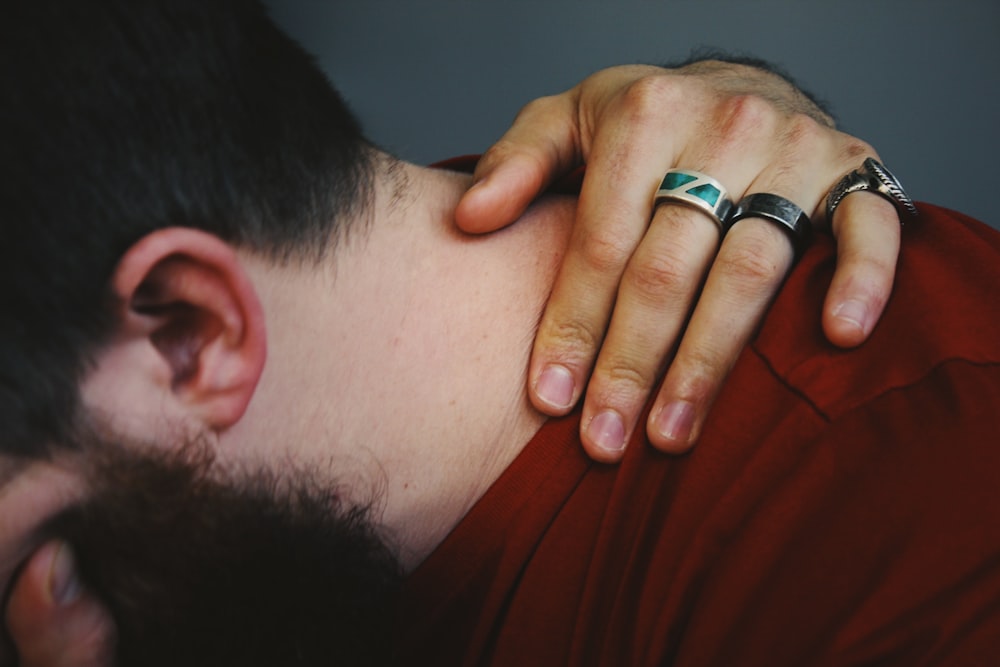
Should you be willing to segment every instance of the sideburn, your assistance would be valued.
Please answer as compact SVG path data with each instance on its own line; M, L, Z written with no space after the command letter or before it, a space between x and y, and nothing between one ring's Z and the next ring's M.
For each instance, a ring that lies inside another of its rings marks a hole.
M47 531L73 544L82 579L108 606L118 626L117 667L256 665L378 665L393 662L390 643L393 599L401 578L401 568L376 531L366 507L345 507L335 492L307 473L280 476L269 472L234 475L220 481L205 448L191 446L179 456L153 457L104 448L95 472L92 497L52 519Z

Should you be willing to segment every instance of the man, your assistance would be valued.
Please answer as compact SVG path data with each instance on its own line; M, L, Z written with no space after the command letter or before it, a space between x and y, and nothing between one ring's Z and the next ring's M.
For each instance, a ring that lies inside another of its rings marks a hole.
M530 340L565 248L576 201L549 197L532 207L517 226L476 240L453 230L454 210L469 184L468 176L404 165L367 146L330 91L321 105L295 103L304 90L328 90L312 69L273 64L282 57L299 58L255 11L203 9L199 48L174 54L180 41L160 13L169 9L130 2L96 25L74 16L83 46L58 53L90 53L99 44L101 95L81 90L79 124L66 123L60 110L45 134L65 161L53 164L38 131L13 124L12 152L20 161L6 174L12 199L10 264L27 289L12 296L11 310L25 316L7 329L3 351L9 368L22 358L22 402L6 413L12 425L6 447L24 454L47 443L52 458L7 467L6 507L32 507L11 531L4 562L17 563L50 533L77 543L83 575L105 595L122 631L123 662L273 661L339 644L348 657L388 644L361 633L382 610L395 570L381 542L386 541L406 572L420 566L405 586L400 657L420 661L434 650L449 658L510 660L511 651L543 664L703 657L721 629L758 630L746 617L758 588L743 589L717 615L713 588L775 576L774 591L815 590L817 569L832 564L811 561L800 572L780 567L776 554L802 555L802 524L769 522L745 551L741 527L755 501L792 494L800 485L852 508L845 522L878 496L878 480L853 490L840 487L842 470L819 467L818 480L801 464L832 455L828 447L806 447L825 438L841 439L842 416L858 405L893 418L884 427L891 445L910 442L900 431L899 409L874 403L888 387L930 391L941 384L922 366L817 392L809 381L830 372L825 349L789 320L789 298L815 304L826 280L827 241L806 257L784 307L760 338L784 321L787 336L743 358L733 386L754 403L726 405L696 454L680 464L630 446L623 470L587 467L572 436L579 422L573 418L539 430L544 421L523 396ZM996 543L988 530L978 550L899 605L852 617L859 591L881 591L881 550L865 556L863 571L839 570L831 577L849 599L822 609L763 606L764 630L755 641L773 641L776 626L799 620L783 651L764 647L787 662L868 649L871 638L850 632L903 623L933 594L961 594L941 585L981 572ZM985 368L976 393L968 373L950 378L967 422L935 420L923 427L954 436L958 452L990 455L970 449L996 418L981 409L997 389L995 344L969 331L980 358L931 335L917 340L949 344L919 356L935 371L955 355ZM369 608L332 643L306 621L321 611L332 581L375 592ZM296 559L316 535L349 535L377 566L345 572ZM294 592L255 625L249 603L268 574L299 575ZM29 86L16 101L39 112L68 85L81 61L55 57L55 78L42 81L37 99ZM959 619L926 646L978 650L989 628ZM257 516L266 539L297 546L240 559ZM670 542L674 550L644 550L663 531L700 524L708 531ZM872 424L853 425L848 463L871 452ZM755 174L701 163L738 192L750 190ZM523 480L541 491L531 512L514 513L509 500ZM825 187L790 178L783 194L804 202L821 200ZM649 500L649 515L621 511L639 505L623 491L632 481L663 496ZM995 238L947 233L984 255L969 264L976 269L995 251ZM287 651L266 654L260 633L276 622L292 639L278 645ZM201 50L215 42L221 52L246 54L258 69L234 72L231 60ZM113 57L102 63L104 50L149 53L136 70ZM979 476L945 499L989 498ZM681 589L658 598L655 571L676 573ZM510 550L484 541L480 523L495 519ZM58 197L12 195L43 191L39 173L67 186ZM865 526L894 526L896 516L911 518L909 494L888 518ZM82 496L91 498L36 533L33 527ZM866 356L843 357L841 374L868 368ZM833 521L824 548L845 537L845 526ZM274 47L259 61L246 46L264 40ZM165 624L130 614L170 610ZM804 504L794 520L830 509ZM925 458L904 481L924 480ZM913 555L897 543L905 576ZM241 569L260 555L259 578ZM336 529L314 516L343 515ZM893 447L880 466L905 458ZM291 615L314 587L314 603ZM965 528L933 518L935 529ZM204 57L189 80L190 57ZM922 415L954 406L924 405ZM839 216L863 197L846 198ZM979 285L995 286L995 275L983 275ZM174 114L179 99L197 100ZM778 503L779 516L797 503Z

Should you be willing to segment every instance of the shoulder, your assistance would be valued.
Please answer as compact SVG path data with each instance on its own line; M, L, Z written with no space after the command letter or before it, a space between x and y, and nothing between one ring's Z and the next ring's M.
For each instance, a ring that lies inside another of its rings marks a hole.
M820 321L823 299L836 265L835 246L831 238L821 235L801 260L777 300L752 348L776 375L831 419L888 391L924 382L944 365L1000 365L1000 233L964 215L938 207L921 204L919 217L904 226L900 258L893 293L882 318L868 341L854 350L837 349L825 340Z

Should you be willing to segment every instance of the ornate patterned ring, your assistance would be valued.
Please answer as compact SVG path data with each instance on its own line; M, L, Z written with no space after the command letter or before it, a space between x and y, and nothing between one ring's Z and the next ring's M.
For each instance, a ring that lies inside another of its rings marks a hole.
M917 216L917 210L911 198L906 194L897 178L883 165L873 158L867 158L860 168L845 175L829 193L826 202L826 221L831 224L834 212L847 195L861 191L870 191L887 199L896 207L901 219L906 216Z

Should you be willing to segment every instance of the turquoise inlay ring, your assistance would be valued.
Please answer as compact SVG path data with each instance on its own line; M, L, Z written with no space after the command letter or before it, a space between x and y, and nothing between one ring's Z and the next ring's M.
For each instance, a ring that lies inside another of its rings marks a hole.
M718 181L697 171L677 169L667 171L654 197L654 207L663 201L671 201L688 205L703 211L713 219L721 232L733 205L724 186Z

